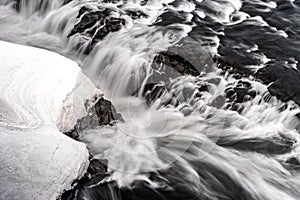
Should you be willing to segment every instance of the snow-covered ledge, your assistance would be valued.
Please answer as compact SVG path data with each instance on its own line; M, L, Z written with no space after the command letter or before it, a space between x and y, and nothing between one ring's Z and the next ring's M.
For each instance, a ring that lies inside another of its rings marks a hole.
M43 200L56 199L66 189L70 189L72 182L82 176L87 168L89 163L88 158L88 152L84 144L73 140L61 133L57 125L63 126L60 113L62 109L62 104L68 94L72 91L79 80L84 82L81 87L84 87L85 94L76 97L78 102L84 102L88 95L92 95L90 92L95 90L93 84L82 74L80 69L76 63L55 53L40 49L0 41L0 159L0 199L36 199ZM72 116L64 115L64 121L70 121L64 128L71 127L75 122L77 117L79 118L85 115L83 106L81 111L76 113L68 111ZM68 107L71 107L73 98L67 100Z

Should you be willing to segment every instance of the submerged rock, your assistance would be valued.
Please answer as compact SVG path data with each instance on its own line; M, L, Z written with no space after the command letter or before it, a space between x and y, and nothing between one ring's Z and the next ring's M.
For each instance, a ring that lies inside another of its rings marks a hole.
M211 55L195 40L190 37L185 37L180 41L176 44L171 47L166 51L159 53L154 59L153 63L154 63L154 69L158 68L160 67L155 66L156 65L160 66L163 65L165 69L160 69L160 73L164 73L168 76L166 79L167 81L169 77L175 78L181 75L185 75L198 76L203 72L210 72L215 64Z
M254 139L242 139L238 141L229 141L231 142L219 140L217 144L224 147L229 147L240 150L247 151L254 151L259 153L268 154L282 154L291 152L294 144L297 142L292 139L287 137L283 136L279 138L275 138L259 139L258 138Z
M162 64L172 68L173 69L177 72L182 75L189 75L196 76L200 75L200 73L196 68L195 70L194 66L182 57L179 55L173 54L170 52L163 52L161 53L160 53L155 57L154 62L155 63L159 65L161 65Z

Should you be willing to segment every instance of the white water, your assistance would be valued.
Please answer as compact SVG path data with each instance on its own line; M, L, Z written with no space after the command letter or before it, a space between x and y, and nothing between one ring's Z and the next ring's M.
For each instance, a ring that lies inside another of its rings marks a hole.
M125 7L133 7L142 10L150 16L146 19L131 20L128 16L120 14L122 9L113 4L106 4L95 1L75 1L61 7L62 1L43 1L43 3L49 2L49 6L42 11L36 11L37 0L21 7L21 12L17 13L10 8L12 4L0 7L0 39L47 48L71 57L81 63L85 72L104 92L122 114L126 122L111 126L84 131L80 138L86 142L91 152L95 157L108 160L110 176L102 182L116 180L120 187L130 187L135 180L145 180L155 187L162 187L161 183L150 179L149 172L158 172L162 175L172 169L182 177L182 183L189 185L196 194L211 199L218 199L223 193L217 194L212 190L211 184L220 191L227 189L208 166L212 166L229 177L248 194L248 199L268 199L272 200L299 199L299 173L285 168L283 163L291 156L299 158L299 123L295 116L300 110L290 101L287 108L282 110L283 103L268 96L267 87L254 80L248 79L257 95L254 99L240 105L245 108L240 113L226 109L226 104L222 103L226 87L237 84L238 80L228 75L222 73L212 66L214 70L198 77L180 76L171 79L168 87L176 97L179 104L162 105L169 98L168 93L148 107L142 97L129 96L148 81L152 73L151 64L155 54L168 48L187 35L191 27L183 25L172 25L183 31L172 31L169 26L160 28L145 26L152 23L163 10L163 3L173 1L151 1L145 6L138 5L139 1L129 1ZM104 7L115 7L120 16L126 17L127 23L121 31L109 34L88 56L82 54L89 40L79 35L72 36L69 40L65 39L75 23L78 10L83 4L95 9L98 4ZM210 16L219 22L231 24L230 15L240 9L241 1L202 1L218 11L219 15ZM279 143L283 143L288 139L295 141L290 152L271 154L273 148L280 149ZM177 9L191 12L195 7L187 2ZM199 92L198 89L204 84L208 84L209 91ZM205 179L200 175L206 171L210 175L210 179ZM83 47L76 51L73 47L80 43ZM234 144L244 145L245 149L235 148ZM274 142L273 146L263 146L269 142ZM209 15L204 11L198 11L202 15ZM210 51L216 53L215 45ZM263 147L256 147L258 141Z

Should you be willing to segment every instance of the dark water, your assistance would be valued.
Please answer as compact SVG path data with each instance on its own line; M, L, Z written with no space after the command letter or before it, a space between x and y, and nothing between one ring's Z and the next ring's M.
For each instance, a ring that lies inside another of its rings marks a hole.
M0 39L48 49L62 54L78 62L83 70L113 103L124 119L111 125L90 127L79 132L79 139L86 143L91 155L91 163L85 178L74 183L74 189L63 194L61 199L109 199L116 200L127 199L172 200L194 199L213 200L300 199L299 158L299 129L300 77L298 68L300 56L300 1L276 0L168 0L104 1L22 0L4 0L0 5Z

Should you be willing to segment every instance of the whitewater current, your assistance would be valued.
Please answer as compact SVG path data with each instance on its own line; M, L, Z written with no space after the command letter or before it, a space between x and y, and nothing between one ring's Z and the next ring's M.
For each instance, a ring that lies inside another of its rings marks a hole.
M77 62L85 73L113 104L125 121L118 121L112 126L104 126L83 130L80 134L80 140L85 143L94 159L105 160L106 172L96 177L92 184L79 182L74 195L70 195L68 199L149 199L153 200L166 199L237 200L241 199L274 200L300 200L300 152L298 92L298 62L300 58L299 27L298 16L300 2L284 0L128 0L121 1L106 0L1 0L0 5L0 40L43 48L59 53Z

